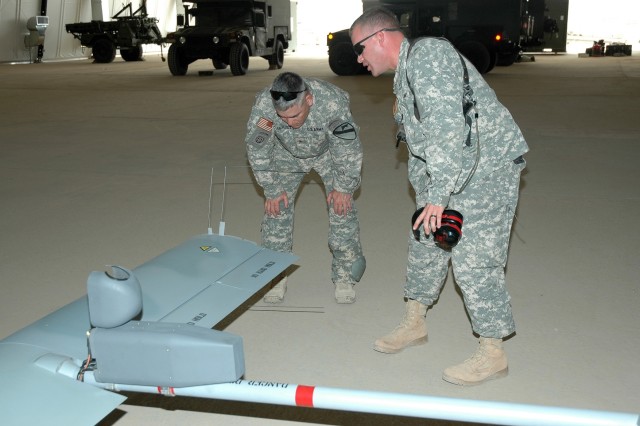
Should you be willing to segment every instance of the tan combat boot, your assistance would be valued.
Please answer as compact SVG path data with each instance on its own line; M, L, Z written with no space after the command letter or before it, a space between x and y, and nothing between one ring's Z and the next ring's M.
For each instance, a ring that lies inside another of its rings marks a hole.
M356 296L354 285L350 283L343 283L339 282L335 284L335 290L334 294L337 304L351 304L355 302Z
M264 297L263 300L264 302L273 304L282 302L287 289L287 275L281 274L274 279L275 282L277 280L276 284L273 287Z
M479 342L479 346L475 353L468 359L461 364L444 369L443 380L454 384L466 386L477 385L489 380L504 377L508 374L508 367L507 358L502 346L502 339L488 338L480 337Z
M425 317L427 306L415 300L409 299L406 304L406 309L404 317L400 324L389 334L379 339L374 342L374 350L385 353L397 353L407 347L426 343L427 339L427 330Z

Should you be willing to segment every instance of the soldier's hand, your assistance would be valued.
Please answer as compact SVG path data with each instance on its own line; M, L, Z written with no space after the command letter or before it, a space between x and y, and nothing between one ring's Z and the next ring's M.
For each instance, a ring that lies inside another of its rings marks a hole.
M426 235L428 235L432 232L435 232L441 225L442 214L445 207L431 204L427 204L424 209L422 213L417 218L413 225L413 229L415 230L419 228L420 224L423 224Z
M333 209L336 214L346 216L352 209L352 198L351 194L339 192L334 190L329 193L327 200L328 207Z
M273 199L265 199L265 213L269 216L278 216L280 213L280 203L283 203L284 208L288 208L288 198L286 192L282 192L279 196Z

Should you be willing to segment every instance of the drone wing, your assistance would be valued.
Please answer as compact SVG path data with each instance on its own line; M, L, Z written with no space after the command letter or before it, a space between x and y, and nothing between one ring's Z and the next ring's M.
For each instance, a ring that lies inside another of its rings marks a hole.
M261 247L252 242L235 237L212 234L197 236L134 269L134 273L141 285L143 294L143 320L192 324L209 328L213 327L295 261L297 257L290 254L272 251Z
M0 375L2 382L0 389L0 424L19 426L52 424L79 425L94 425L122 403L126 397L44 370L36 364L37 359L49 352L43 348L25 344L0 342Z

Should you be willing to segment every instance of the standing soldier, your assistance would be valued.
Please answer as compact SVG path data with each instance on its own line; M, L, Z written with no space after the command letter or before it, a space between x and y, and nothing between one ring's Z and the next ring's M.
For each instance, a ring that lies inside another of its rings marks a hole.
M358 135L358 128L351 115L348 94L334 85L320 80L302 77L294 73L286 72L277 76L272 85L258 93L247 125L246 147L249 161L258 184L263 188L265 198L262 228L262 246L276 251L291 252L293 243L293 227L295 200L299 186L304 176L313 169L319 174L325 187L329 218L329 231L328 244L333 256L331 277L335 287L335 300L342 304L355 302L354 284L362 277L366 265L360 242L358 214L352 197L361 182L362 148ZM264 298L265 303L278 303L283 300L286 289L287 277L284 273Z
M477 70L444 39L426 38L411 42L402 34L396 15L383 7L368 10L354 22L350 30L352 43L359 60L375 77L390 69L396 70L393 90L396 96L395 119L403 127L409 152L409 178L416 195L417 206L424 208L414 221L413 230L425 229L421 239L410 237L405 296L407 300L404 319L393 332L375 341L373 349L386 353L395 353L409 346L425 342L427 335L425 317L427 309L437 301L446 277L450 260L475 333L479 336L479 345L473 356L460 364L444 369L443 380L460 385L475 385L507 374L508 366L502 340L515 332L509 295L506 288L504 270L506 266L509 238L518 198L520 175L526 164L522 156L529 148L508 110L501 104ZM442 226L445 208L458 211L464 218L462 237L457 245L449 250L442 249L428 236Z

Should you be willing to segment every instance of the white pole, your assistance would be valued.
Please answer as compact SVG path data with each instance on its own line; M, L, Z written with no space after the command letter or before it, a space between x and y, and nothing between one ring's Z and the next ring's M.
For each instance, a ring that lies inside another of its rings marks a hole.
M91 372L86 372L84 382L110 390L161 394L173 396L183 396L306 407L413 417L517 426L540 426L544 425L565 426L640 426L640 418L638 414L611 412L486 401L481 401L407 394L342 389L249 380L241 380L231 383L179 388L167 388L131 385L107 384L96 382Z

